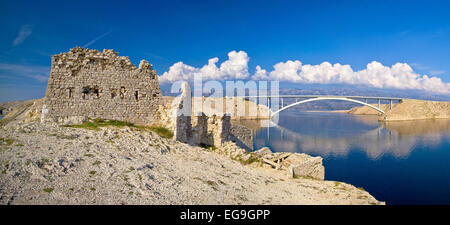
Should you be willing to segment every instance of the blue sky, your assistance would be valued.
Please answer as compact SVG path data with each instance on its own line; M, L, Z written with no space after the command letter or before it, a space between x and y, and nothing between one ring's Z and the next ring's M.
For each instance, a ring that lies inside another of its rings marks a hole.
M247 58L249 80L256 71L256 66L266 71L265 77L275 79L285 75L283 69L276 70L273 66L278 63L297 68L298 76L306 64L319 65L325 62L350 66L354 72L365 70L373 60L396 71L393 65L397 63L405 63L413 69L415 75L440 78L442 83L422 84L412 84L406 88L416 87L428 91L439 88L448 93L450 78L450 2L446 1L219 1L57 1L4 1L0 3L0 94L0 101L41 97L45 94L46 81L49 71L51 55L67 51L74 46L84 46L95 49L114 49L124 56L129 56L133 63L138 64L141 59L147 59L161 76L165 72L175 77L181 75L168 69L177 62L201 69L211 58L218 57L217 67L227 60L231 51L242 52ZM365 82L360 76L379 76L363 72L349 77L348 82ZM320 79L307 80L300 78L294 82L300 86L306 82L315 82ZM289 60L302 62L287 65ZM407 69L402 66L400 77ZM379 83L380 88L390 87ZM330 68L334 71L342 71L335 68ZM405 88L399 84L398 88Z

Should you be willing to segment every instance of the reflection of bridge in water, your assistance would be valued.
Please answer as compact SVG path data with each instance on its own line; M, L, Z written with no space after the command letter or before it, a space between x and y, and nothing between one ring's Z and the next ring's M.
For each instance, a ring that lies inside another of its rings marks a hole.
M275 149L286 151L295 152L299 151L324 157L333 156L345 156L353 149L363 150L370 159L376 159L386 154L390 154L397 158L407 157L410 153L418 141L424 141L429 145L433 145L440 142L443 135L447 135L450 131L450 120L440 120L436 121L413 121L416 123L415 127L422 127L420 132L414 134L402 132L404 130L409 132L412 122L398 122L379 125L378 127L371 129L360 134L342 137L332 137L309 135L303 134L278 125L271 128L262 128L262 132L267 132L267 137L260 139L254 137L255 143L255 147L259 148L266 145L266 141ZM269 129L273 129L269 135Z
M437 120L394 122L385 123L363 133L345 137L325 137L301 134L273 123L268 120L269 126L264 128L268 135L262 140L258 140L254 137L256 148L263 147L265 143L259 144L255 142L260 141L267 141L276 149L294 152L299 151L323 156L336 155L347 155L351 149L356 149L363 150L369 158L375 159L387 153L397 157L407 157L410 153L418 141L423 141L431 145L440 142L443 136L448 136L450 129L450 120ZM297 95L296 95L279 95L275 96L249 96L245 98L248 100L258 100L261 105L261 99L266 101L268 107L270 108L272 103L280 105L275 112L270 112L270 118L273 118L283 111L294 106L309 102L325 100L336 100L347 101L361 104L367 106L384 114L385 113L381 108L381 101L388 102L391 110L394 102L401 102L402 98L388 97L346 96ZM296 99L293 103L285 105L283 99ZM374 104L368 104L369 100L378 102L378 107ZM279 136L275 133L279 130ZM277 100L272 102L273 98Z
M392 109L393 101L398 101L398 102L402 101L402 98L388 97L381 97L359 96L337 96L315 95L276 95L272 96L249 96L245 98L249 100L252 99L263 99L267 100L267 107L270 108L272 100L273 99L281 100L279 102L281 108L273 113L269 111L271 117L275 116L282 111L292 107L298 105L309 102L317 101L330 100L336 100L352 102L361 104L367 106L376 110L384 114L386 113L381 109L381 101L389 101L390 109ZM294 99L296 102L284 106L284 99ZM368 100L378 100L378 107L370 104L368 104Z

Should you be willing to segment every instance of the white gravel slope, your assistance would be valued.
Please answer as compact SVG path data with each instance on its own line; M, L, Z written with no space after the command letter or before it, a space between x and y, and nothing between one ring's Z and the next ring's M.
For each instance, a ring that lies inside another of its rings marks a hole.
M35 122L27 124L0 127L0 204L382 204L365 191L341 182L315 180L302 178L298 179L287 178L286 174L275 170L260 167L244 165L223 155L163 138L152 132L139 131L132 128L104 128L100 131L60 127L53 125L44 125Z

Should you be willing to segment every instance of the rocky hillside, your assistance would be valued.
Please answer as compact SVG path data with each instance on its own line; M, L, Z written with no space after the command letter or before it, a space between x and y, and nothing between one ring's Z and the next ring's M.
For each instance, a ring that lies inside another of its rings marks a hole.
M349 110L345 111L343 111L341 112L346 112L350 114L361 115L381 115L383 114L374 109L367 106L357 106L359 107L354 107ZM380 108L385 112L389 110L389 104L380 104ZM378 107L378 104L370 104L376 107Z
M396 104L392 109L387 111L386 114L379 120L390 121L410 120L425 119L450 119L450 102L430 101L416 100L408 99L404 99L400 104Z
M394 104L392 110L390 109L388 104L382 104L380 108L386 112L385 116L370 107L365 106L353 108L347 112L351 114L364 115L380 115L380 120L385 121L395 121L410 120L433 119L450 119L450 102L436 101L429 101L408 99L404 99L401 103Z
M231 142L219 148L204 148L192 146L162 137L153 131L130 126L108 126L97 128L79 126L79 128L65 127L55 124L42 124L31 117L34 104L0 127L0 204L382 204L365 191L348 184L332 181L325 181L306 176L292 176L296 171L282 170L284 164L297 160L305 160L314 166L313 171L321 171L320 167L316 170L319 160L304 154L272 154L266 150L256 153L247 153ZM269 165L264 161L268 161L274 165Z
M35 101L36 100L27 100L25 101L20 101L4 102L0 102L0 116L4 116L10 112L24 105L27 105Z

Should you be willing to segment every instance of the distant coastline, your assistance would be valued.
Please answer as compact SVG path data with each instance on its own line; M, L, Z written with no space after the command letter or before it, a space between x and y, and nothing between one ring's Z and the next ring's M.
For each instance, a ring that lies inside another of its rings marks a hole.
M379 116L379 121L407 121L416 120L439 119L450 119L450 102L446 101L430 101L424 100L406 99L401 102L393 105L392 109L390 109L389 104L381 104L380 108L387 113L383 114L367 106L359 106L346 110L306 110L300 112L344 113L356 115L364 115ZM372 104L373 106L378 107L378 104Z

